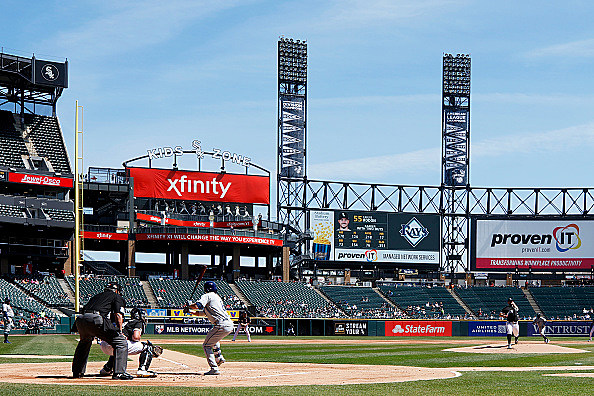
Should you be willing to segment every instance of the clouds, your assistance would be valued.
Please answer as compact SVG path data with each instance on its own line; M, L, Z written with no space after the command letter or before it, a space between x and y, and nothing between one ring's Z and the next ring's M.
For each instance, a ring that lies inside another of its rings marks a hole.
M563 57L582 58L590 58L594 56L594 39L586 39L553 45L533 50L527 53L527 58Z
M368 182L372 181L401 178L412 175L416 176L425 175L429 173L440 175L440 168L441 148L436 147L426 149L390 155L368 157L309 165L308 177L315 179ZM527 133L502 136L471 143L471 161L479 162L484 158L494 158L511 155L540 154L553 154L563 152L571 152L572 149L588 147L594 147L594 123L540 133Z
M103 7L99 6L93 10L92 15L89 20L70 30L63 31L51 40L65 53L75 53L78 57L98 59L104 56L119 54L165 42L178 34L193 21L212 15L237 5L240 1L222 1L210 0L192 1L176 0L164 1L152 0L133 2L107 2Z

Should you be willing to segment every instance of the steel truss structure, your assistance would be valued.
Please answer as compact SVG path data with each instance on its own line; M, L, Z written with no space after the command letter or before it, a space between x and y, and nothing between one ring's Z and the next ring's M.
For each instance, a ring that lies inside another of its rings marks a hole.
M35 113L35 105L43 105L52 107L52 115L56 117L56 104L64 89L65 88L61 87L43 86L35 84L31 81L32 70L35 57L29 58L3 53L5 52L0 52L0 106L9 103L14 103L16 113ZM33 109L29 109L26 105L33 105Z
M582 217L586 219L594 219L594 188L497 188L467 187L454 189L447 186L416 186L352 183L315 180L302 180L296 179L285 181L284 193L291 196L286 202L291 202L280 209L287 213L292 213L296 222L305 223L305 215L310 210L329 209L441 214L443 220L442 227L450 224L455 227L462 223L464 229L453 229L454 237L464 238L459 250L461 256L459 266L466 260L466 265L454 269L469 270L468 228L470 217L477 216L545 218ZM448 265L446 256L446 261L441 260L443 270L452 270ZM441 250L448 255L448 245L444 245ZM444 232L444 241L452 235ZM445 220L450 218L455 222L449 223Z
M278 42L278 84L277 145L278 149L277 158L277 222L299 229L304 229L305 224L300 222L303 220L306 207L299 205L306 198L301 196L304 183L307 179L306 144L307 48L307 43L303 41L284 38L280 38ZM289 102L301 107L300 111L289 112L284 109L282 104ZM300 119L299 122L286 122L297 115ZM284 209L298 207L300 209ZM292 182L297 179L297 183Z

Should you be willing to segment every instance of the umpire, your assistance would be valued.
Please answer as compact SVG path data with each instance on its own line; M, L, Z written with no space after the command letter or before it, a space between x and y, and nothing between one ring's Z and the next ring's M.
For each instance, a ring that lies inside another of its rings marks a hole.
M80 339L75 352L72 364L72 370L74 378L82 378L84 375L91 346L95 336L113 346L115 363L113 379L124 380L130 380L135 378L126 372L128 352L127 340L122 333L123 317L125 302L120 293L120 286L114 282L110 282L102 293L96 295L84 306L80 315L76 318L75 325L80 335ZM112 318L116 322L112 324Z

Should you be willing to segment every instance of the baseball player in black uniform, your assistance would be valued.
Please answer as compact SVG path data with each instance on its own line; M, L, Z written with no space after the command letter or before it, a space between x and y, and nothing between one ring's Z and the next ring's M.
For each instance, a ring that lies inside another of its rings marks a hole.
M91 298L76 318L75 325L80 336L80 340L77 346L72 363L72 370L74 378L82 378L85 372L91 346L95 337L107 342L114 349L114 372L111 378L121 380L130 380L135 378L126 372L128 352L127 341L122 332L123 318L125 303L124 299L120 296L120 287L117 283L111 282L106 286L104 291Z
M545 343L549 344L549 339L547 338L545 334L546 322L547 322L545 318L543 317L541 313L537 313L537 317L533 320L533 325L538 328L539 333L543 338Z
M244 311L240 311L238 321L237 328L233 337L232 341L236 341L237 336L241 330L244 330L247 336L248 343L249 342L251 342L251 338L249 330L250 319L246 312Z
M508 298L508 306L502 309L500 316L506 318L506 328L508 344L507 348L512 350L512 334L515 338L515 344L519 343L518 342L519 334L519 326L518 322L519 318L518 313L518 306L514 303L512 298Z
M592 338L594 334L594 319L593 317L589 333L589 340L587 341L591 342L592 340Z
M141 337L145 330L147 320L145 311L138 308L133 308L130 313L131 318L123 327L123 333L127 340L128 355L135 355L140 354L137 376L142 377L156 377L156 373L149 370L150 365L153 357L158 357L163 353L163 348L157 345L153 345L150 341L141 342ZM113 347L105 341L100 341L100 347L105 354L110 355L108 361L100 371L100 376L107 376L113 374L114 364Z

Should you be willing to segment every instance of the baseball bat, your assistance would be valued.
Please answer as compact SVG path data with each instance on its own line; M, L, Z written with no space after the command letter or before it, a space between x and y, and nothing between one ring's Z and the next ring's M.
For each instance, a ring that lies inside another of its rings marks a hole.
M190 300L191 301L197 289L199 284L203 277L206 271L207 267L206 265L204 266L203 266L196 280L194 287L190 296L188 300Z

